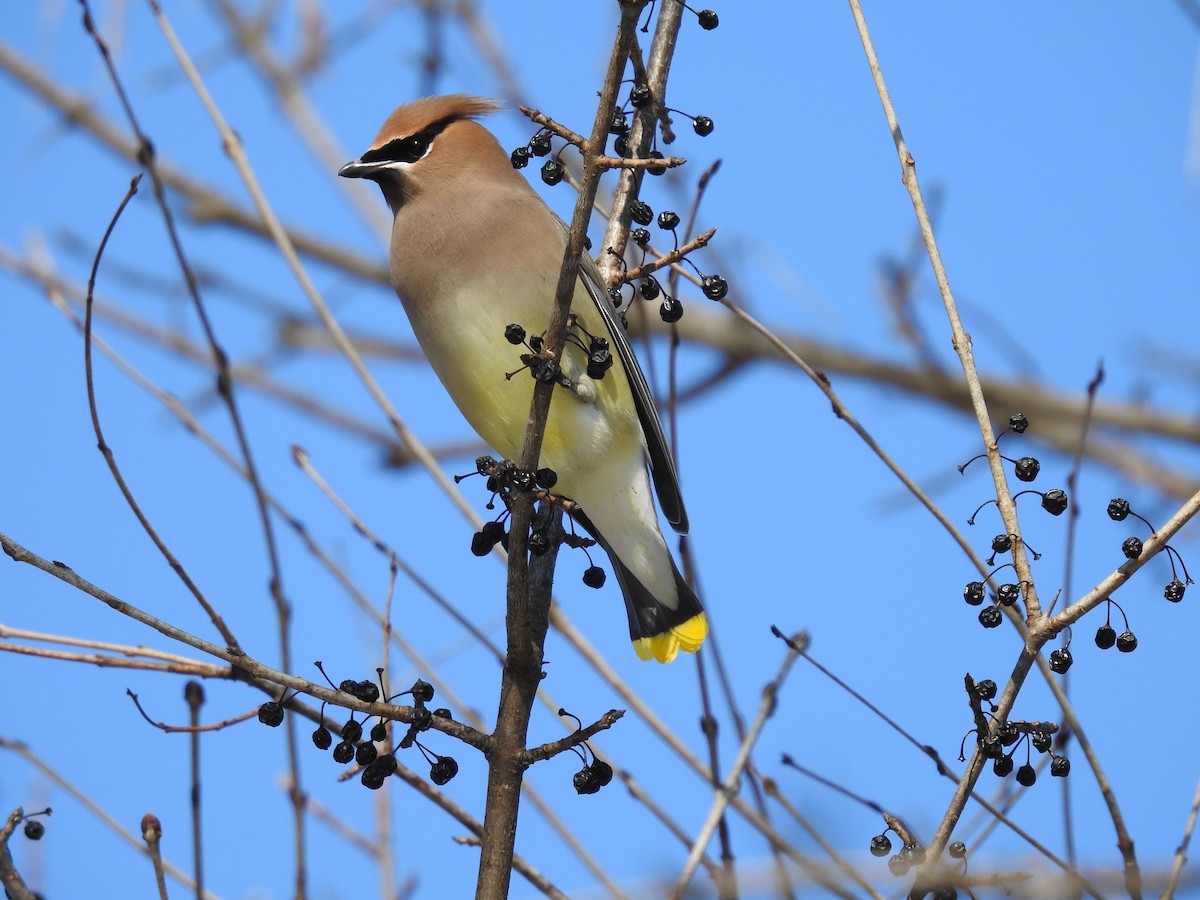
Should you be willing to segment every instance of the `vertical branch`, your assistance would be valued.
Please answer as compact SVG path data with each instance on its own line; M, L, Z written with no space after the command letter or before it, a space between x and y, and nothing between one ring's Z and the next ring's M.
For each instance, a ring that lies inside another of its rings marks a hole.
M199 713L204 701L204 689L198 680L189 680L185 686L184 697L189 707L190 723L191 787L190 797L192 817L192 829L195 882L195 895L198 900L203 900L203 867L200 777L200 744Z
M1007 532L1015 536L1012 549L1013 564L1023 591L1028 623L1040 619L1042 613L1024 543L1019 539L1020 531L1015 503L1009 488L974 359L971 337L965 330L957 309L918 180L915 161L904 139L859 0L848 0L902 168L902 181L913 205L922 239L929 257L951 330L953 346L959 358L972 407L980 428L995 487L997 504Z
M0 831L0 885L4 888L6 896L18 900L35 900L35 895L26 885L14 863L8 846L9 840L23 816L23 812L19 807L10 814Z
M547 627L556 543L530 567L527 552L529 530L533 513L533 499L528 493L516 493L511 517L507 595L507 655L503 669L499 708L489 761L489 773L476 900L507 897L510 882L529 720L541 676L542 645ZM603 154L607 131L616 102L617 91L633 44L635 25L646 0L620 0L621 17L590 139L583 150L583 174L555 294L555 304L546 335L546 346L559 358L563 349L570 306L577 287L580 260L585 248L586 231L602 172L595 159ZM536 470L554 386L536 382L519 466L526 470Z
M665 103L665 90L682 17L685 8L682 0L664 0L657 22L646 69L646 81L653 99L647 106L635 111L629 137L631 157L638 159L647 157L657 123L660 109ZM627 244L631 219L631 205L637 195L646 170L639 168L621 170L605 234L601 244L598 264L607 284L615 283L619 268L617 257L604 251L609 247L619 254Z

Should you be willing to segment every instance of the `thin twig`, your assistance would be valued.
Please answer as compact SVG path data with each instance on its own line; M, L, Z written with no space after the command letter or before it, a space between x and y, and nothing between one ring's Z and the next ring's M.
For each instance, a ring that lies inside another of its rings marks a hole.
M198 681L190 680L185 685L184 696L189 708L190 730L191 791L190 796L193 853L197 900L201 900L203 893L203 859L200 751L200 727L199 723L200 709L204 702L204 689ZM130 692L136 704L138 698ZM143 838L146 830L143 826Z
M0 736L0 748L15 753L36 769L45 777L68 794L107 828L136 852L147 856L151 853L148 848L100 806L73 783L61 775L42 760L27 744ZM194 890L194 880L178 867L167 860L162 860L163 872L189 891ZM218 896L206 890L205 900L219 900Z
M36 895L28 887L16 867L9 849L9 841L17 825L24 819L24 811L17 807L8 817L0 831L0 885L4 888L6 895L14 900L36 900Z
M1163 900L1172 900L1181 875L1187 860L1187 849L1195 829L1200 808L1200 782L1198 782L1181 840L1175 852L1167 883L1161 896Z
M145 532L199 604L231 650L240 651L238 643L220 615L203 594L179 561L166 545L144 513L128 485L116 461L115 455L105 439L97 405L92 352L92 313L96 280L105 249L122 213L137 191L141 178L140 174L133 178L128 189L104 233L95 253L88 282L85 303L85 316L83 325L85 376L89 413L99 449L119 490Z
M168 899L161 848L162 828L161 823L157 816L152 813L147 813L143 818L141 824L141 833L151 859L155 874L157 891L160 900ZM197 896L202 896L199 884L197 880Z
M717 788L717 793L708 816L697 837L687 860L669 895L674 900L682 898L690 882L703 851L723 817L730 795L736 791L744 770L749 764L753 748L767 722L777 708L778 693L798 656L803 652L807 639L802 636L789 644L787 652L776 677L763 690L758 714L747 733L725 779Z
M500 900L508 895L523 769L520 762L525 750L530 713L541 677L542 647L550 605L550 587L557 547L537 558L542 577L538 582L528 563L528 536L533 513L533 499L520 493L511 508L507 594L507 650L489 770L486 809L476 893L477 900ZM646 0L622 0L620 21L602 88L590 142L584 151L584 175L569 230L545 342L557 361L563 350L571 302L576 290L587 227L602 172L592 161L602 149L615 104L616 91L629 55L633 29ZM535 383L519 464L526 471L536 470L554 387L551 383Z

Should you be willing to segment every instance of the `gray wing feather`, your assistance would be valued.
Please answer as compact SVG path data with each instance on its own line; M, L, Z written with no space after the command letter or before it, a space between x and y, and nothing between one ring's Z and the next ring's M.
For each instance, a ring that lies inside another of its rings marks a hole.
M621 322L603 285L603 279L593 259L585 252L581 259L580 278L609 330L618 356L624 366L645 438L652 480L663 514L677 532L685 535L688 531L688 520L674 463L649 386L633 352Z

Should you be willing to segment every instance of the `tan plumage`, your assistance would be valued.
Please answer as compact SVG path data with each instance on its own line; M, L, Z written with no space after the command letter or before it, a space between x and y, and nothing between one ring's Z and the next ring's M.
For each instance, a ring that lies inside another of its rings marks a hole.
M506 458L516 459L520 453L532 392L532 379L524 374L506 380L505 373L519 367L517 350L504 339L504 327L514 322L537 334L548 322L566 239L565 228L513 166L497 140L471 117L495 111L496 102L464 95L426 98L398 108L389 116L366 154L339 174L376 180L395 216L390 258L391 280L429 362L465 417L485 441ZM646 470L648 455L656 490L669 520L682 532L688 527L675 471L650 394L590 258L585 255L572 309L587 333L607 337L614 351L614 366L599 380L586 375L587 355L569 342L560 363L573 388L558 388L550 410L540 463L557 471L555 492L573 498L584 510L580 520L608 551L624 595L634 647L642 658L673 659L678 650L696 651L708 629L701 605L677 571L658 526Z

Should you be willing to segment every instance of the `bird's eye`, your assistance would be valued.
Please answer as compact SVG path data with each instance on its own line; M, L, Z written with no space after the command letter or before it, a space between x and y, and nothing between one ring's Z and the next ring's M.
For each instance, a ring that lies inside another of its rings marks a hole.
M406 162L415 162L427 153L433 141L433 135L425 132L421 132L401 141L401 151L398 158Z
M439 129L427 129L410 136L393 140L379 148L367 152L362 158L362 162L391 162L414 163L426 155Z

